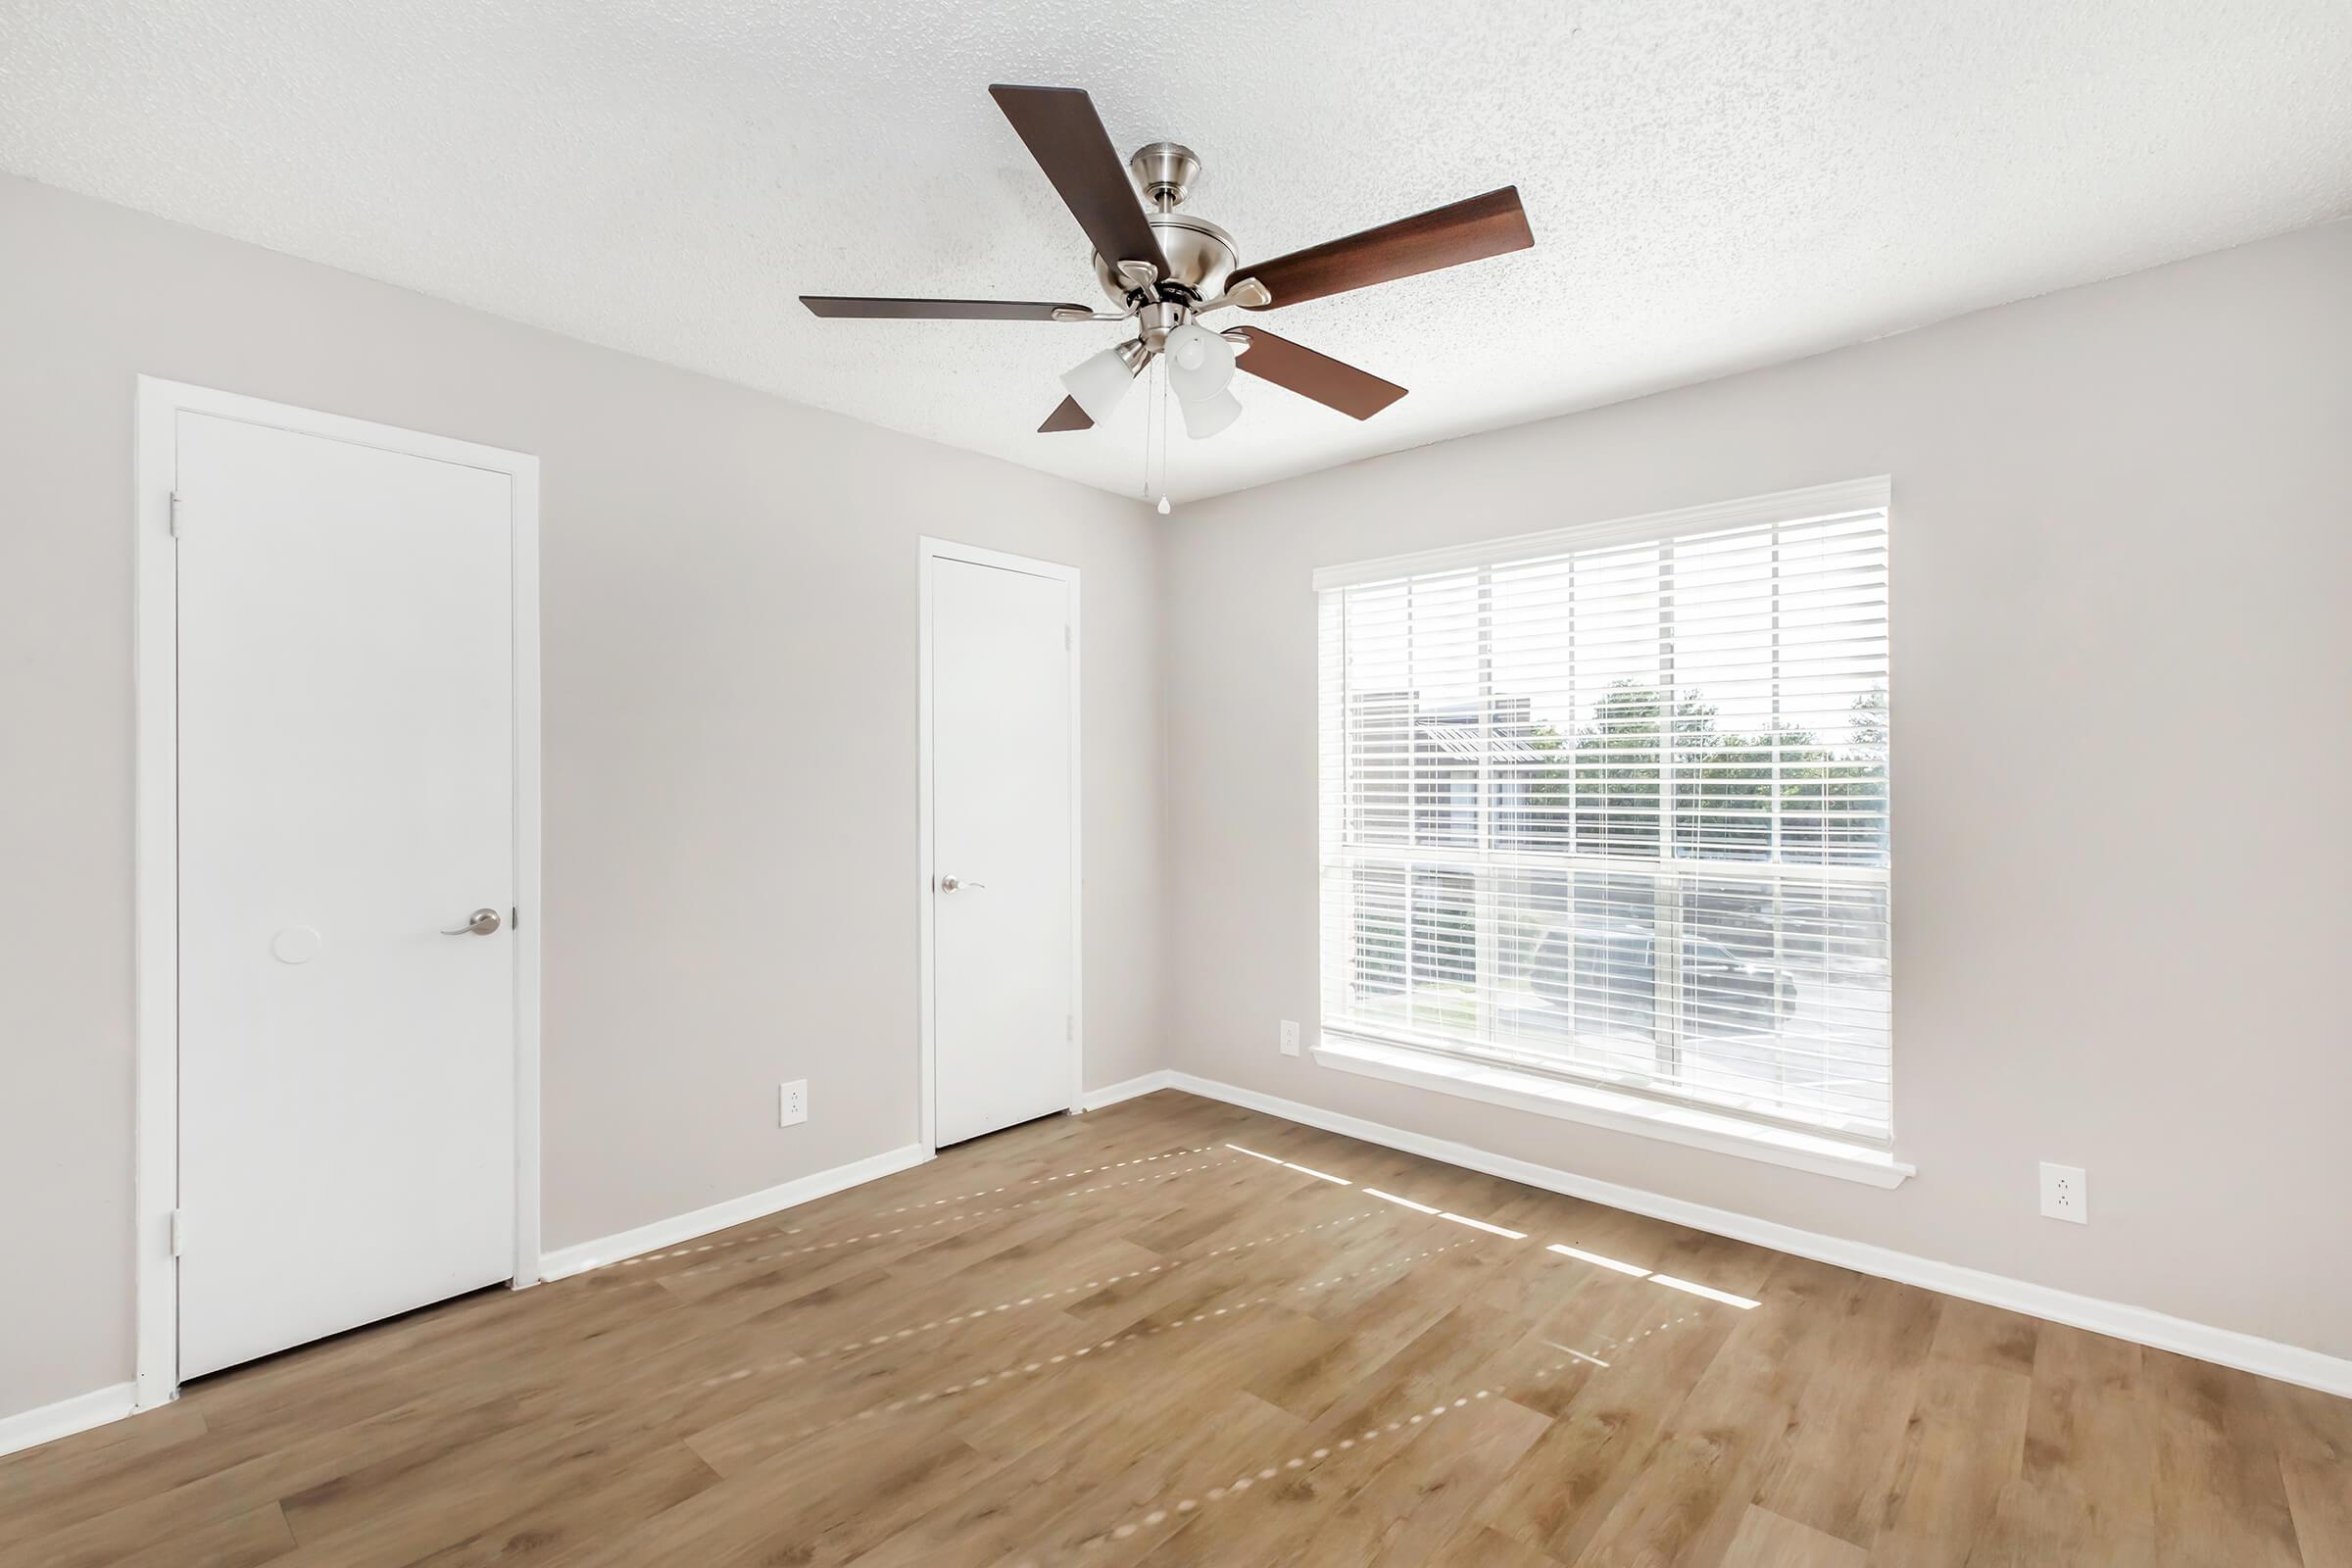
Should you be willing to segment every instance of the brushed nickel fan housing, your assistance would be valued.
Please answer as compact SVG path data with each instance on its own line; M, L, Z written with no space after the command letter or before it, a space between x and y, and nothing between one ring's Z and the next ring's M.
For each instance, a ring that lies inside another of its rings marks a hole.
M1188 197L1200 169L1199 156L1180 144L1165 140L1146 144L1129 158L1127 168L1152 210L1146 216L1169 267L1161 281L1179 285L1199 300L1220 296L1239 256L1228 232L1200 217L1175 211ZM1099 281L1109 298L1125 305L1136 291L1097 253L1093 259Z

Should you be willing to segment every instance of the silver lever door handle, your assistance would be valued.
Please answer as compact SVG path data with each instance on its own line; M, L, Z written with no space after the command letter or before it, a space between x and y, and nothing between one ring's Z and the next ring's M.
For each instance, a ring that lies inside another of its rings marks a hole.
M942 875L939 880L940 891L944 893L952 893L961 888L984 889L986 884L975 882L966 882L953 875Z
M501 917L494 908L482 907L473 911L466 924L455 929L445 929L441 934L485 936L495 933L501 926Z

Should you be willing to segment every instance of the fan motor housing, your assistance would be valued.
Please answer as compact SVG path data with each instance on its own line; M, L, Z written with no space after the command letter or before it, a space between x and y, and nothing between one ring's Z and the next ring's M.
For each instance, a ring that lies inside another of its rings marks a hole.
M1223 292L1228 276L1239 261L1231 237L1219 226L1188 214L1164 212L1147 215L1169 267L1165 280L1180 284L1201 299L1213 298ZM1112 300L1124 303L1131 289L1098 254L1093 259L1099 281Z
M1239 257L1230 237L1218 224L1173 210L1186 199L1200 168L1199 158L1191 150L1173 142L1160 141L1148 144L1133 154L1127 166L1153 210L1146 216L1165 257L1168 270L1163 281L1179 284L1200 300L1221 294ZM1125 304L1132 289L1099 254L1093 260L1100 283L1112 300Z

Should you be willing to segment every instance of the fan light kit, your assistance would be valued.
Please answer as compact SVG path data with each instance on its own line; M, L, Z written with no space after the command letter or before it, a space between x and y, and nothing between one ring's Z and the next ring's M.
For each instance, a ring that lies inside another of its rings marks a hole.
M1535 242L1515 187L1507 187L1267 261L1243 265L1229 233L1181 208L1200 173L1200 159L1182 144L1157 140L1137 151L1122 167L1089 96L1079 88L999 85L989 90L1094 245L1093 270L1115 309L1103 311L1073 303L801 296L811 313L826 318L1110 321L1125 323L1134 335L1088 358L1061 377L1067 396L1039 428L1041 433L1087 429L1109 417L1152 360L1165 358L1166 384L1192 439L1205 439L1231 426L1244 410L1231 385L1238 368L1363 420L1404 396L1406 389L1252 325L1218 331L1200 322L1210 313L1236 306L1256 313L1531 247Z

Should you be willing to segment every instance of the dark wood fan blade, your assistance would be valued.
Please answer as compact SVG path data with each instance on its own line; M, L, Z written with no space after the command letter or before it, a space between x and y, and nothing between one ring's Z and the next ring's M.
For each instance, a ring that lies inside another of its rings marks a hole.
M1250 341L1236 361L1237 368L1363 420L1406 395L1407 389L1260 328L1243 327L1234 329Z
M1045 433L1088 429L1095 423L1073 398L1065 397L1039 428L1039 433Z
M1122 261L1147 261L1164 274L1167 264L1125 167L1112 146L1088 94L1081 89L996 84L989 90L1102 257L1112 265Z
M816 316L824 318L1039 320L1054 320L1057 312L1091 312L1089 307L1062 303L820 296L801 296L802 302Z
M1232 270L1232 280L1254 277L1270 291L1272 309L1479 260L1533 246L1534 238L1515 187L1506 187L1361 232Z

